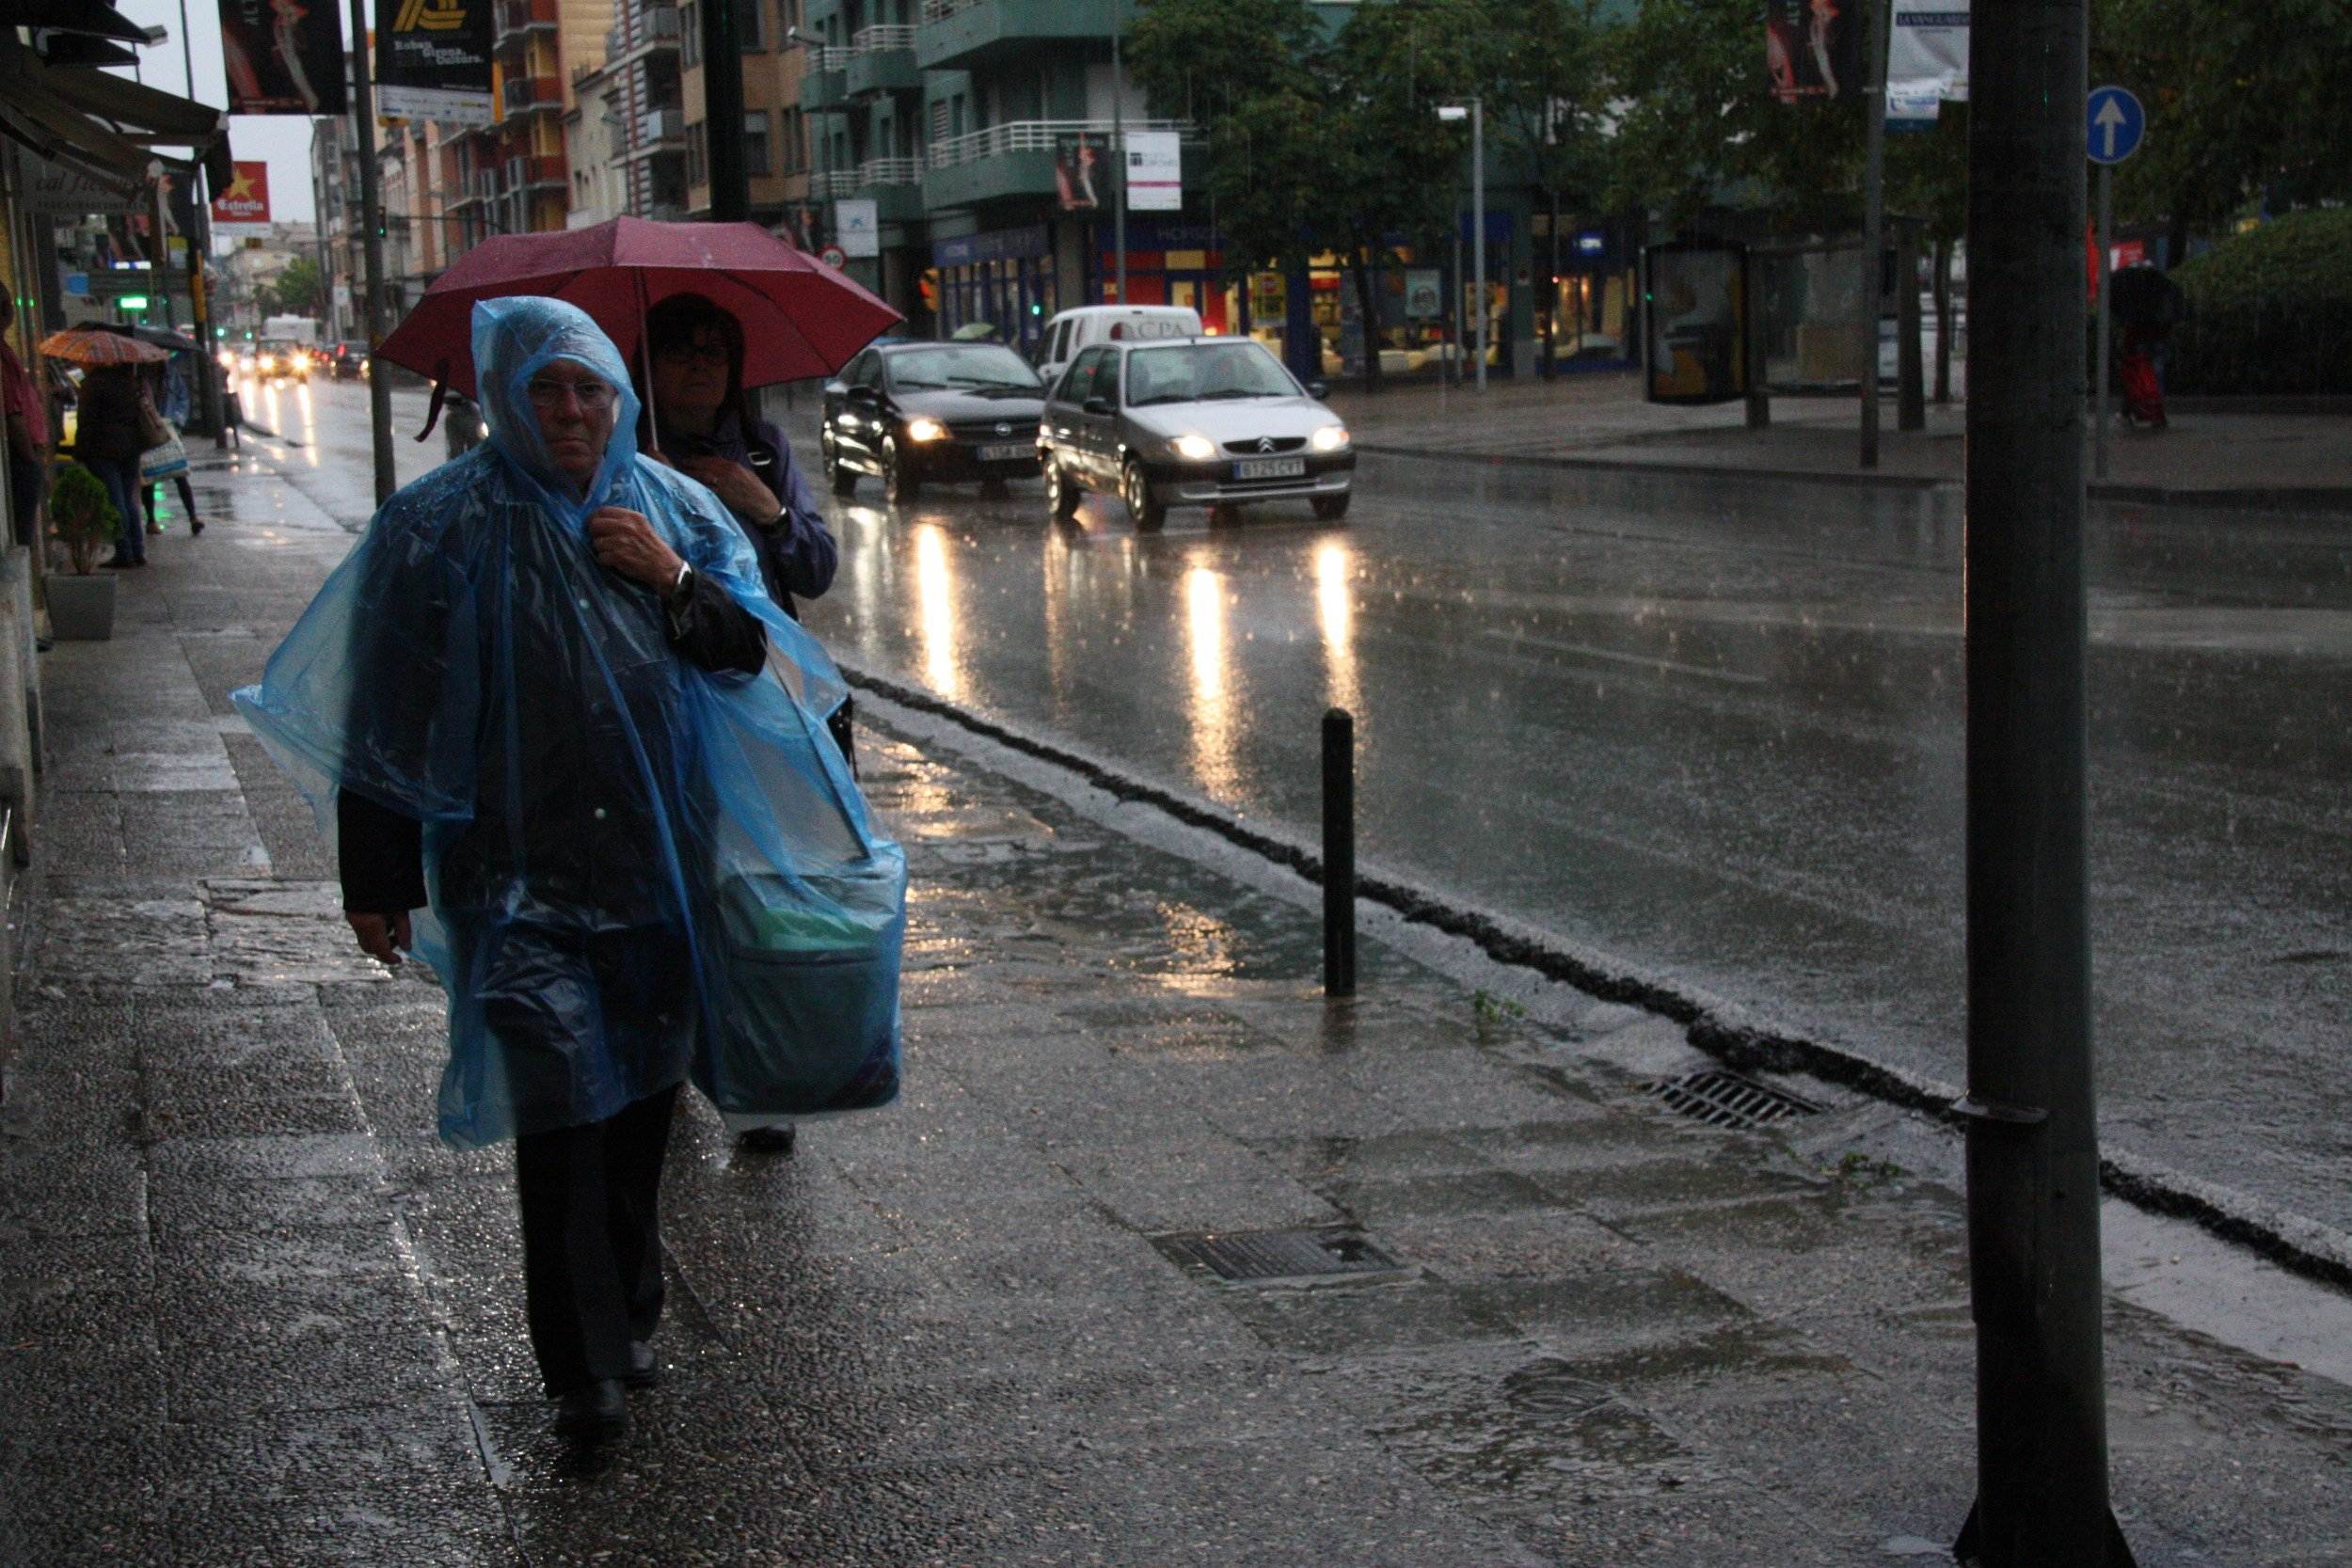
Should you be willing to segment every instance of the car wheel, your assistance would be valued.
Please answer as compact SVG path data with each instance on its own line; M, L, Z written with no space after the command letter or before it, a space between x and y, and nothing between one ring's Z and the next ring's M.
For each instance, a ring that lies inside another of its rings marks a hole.
M1124 467L1122 478L1122 496L1131 522L1138 532L1154 532L1164 527L1167 508L1152 497L1143 468L1136 460L1130 459Z
M1044 470L1044 480L1051 516L1057 521L1068 521L1075 516L1082 499L1082 493L1057 459L1048 459Z
M1343 518L1348 511L1352 491L1327 496L1316 496L1310 499L1313 514L1319 520L1331 521Z
M920 492L920 483L907 468L895 438L885 438L882 446L882 456L886 499L893 504L911 503Z

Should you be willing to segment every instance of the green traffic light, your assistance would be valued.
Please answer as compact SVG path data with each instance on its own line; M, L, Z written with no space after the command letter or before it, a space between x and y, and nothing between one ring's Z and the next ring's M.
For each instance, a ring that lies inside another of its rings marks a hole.
M149 297L144 295L127 294L119 297L118 304L124 311L144 312L149 307Z

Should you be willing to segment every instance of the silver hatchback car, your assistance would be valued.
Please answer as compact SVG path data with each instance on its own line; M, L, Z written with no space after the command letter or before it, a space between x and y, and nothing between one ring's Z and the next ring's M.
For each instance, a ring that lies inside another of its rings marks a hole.
M1319 399L1323 387L1303 388L1261 343L1242 338L1204 337L1096 345L1081 352L1053 387L1045 404L1038 443L1053 515L1059 521L1074 516L1084 490L1118 494L1139 532L1159 530L1170 506L1224 508L1274 499L1307 499L1318 518L1338 519L1348 510L1356 457L1346 427Z

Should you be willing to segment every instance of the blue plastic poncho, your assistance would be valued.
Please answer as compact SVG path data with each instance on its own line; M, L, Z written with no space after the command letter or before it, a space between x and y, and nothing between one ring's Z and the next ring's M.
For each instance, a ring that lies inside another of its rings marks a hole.
M823 721L846 691L824 650L765 595L753 548L711 491L635 452L638 405L616 349L582 311L548 298L504 298L475 307L474 352L490 440L393 496L268 663L262 685L233 694L250 725L335 832L337 791L352 791L421 825L429 911L417 921L414 947L447 985L451 1051L438 1099L440 1135L458 1148L597 1119L690 1077L722 1110L751 1116L807 1116L878 1106L896 1097L899 1077L898 988L906 884L902 853L878 834ZM640 512L684 560L758 618L769 642L762 673L709 673L676 655L660 598L596 562L585 523L608 504ZM609 447L583 496L565 483L543 444L527 386L557 358L582 365L617 389Z

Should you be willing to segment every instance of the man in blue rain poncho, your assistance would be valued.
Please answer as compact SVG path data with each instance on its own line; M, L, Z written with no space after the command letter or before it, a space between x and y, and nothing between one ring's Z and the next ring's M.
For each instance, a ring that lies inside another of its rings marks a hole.
M393 497L238 705L336 831L347 915L362 948L389 964L406 948L430 961L450 990L451 1055L438 1099L441 1135L459 1148L515 1138L530 1337L564 1432L596 1438L626 1427L623 1386L652 1382L662 1283L656 1215L660 1169L678 1085L690 1078L725 1111L819 1115L886 1103L898 1090L897 972L903 924L903 858L875 834L823 720L844 691L822 650L766 596L752 548L709 490L635 453L638 405L614 346L581 311L554 300L517 297L476 306L473 348L489 442Z

